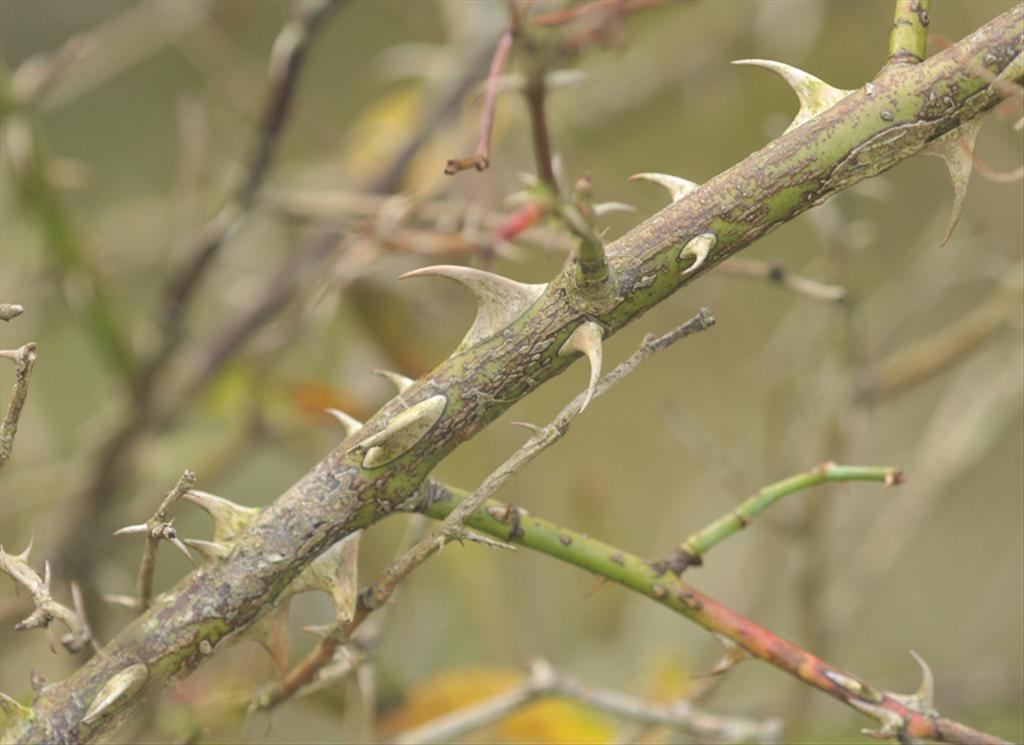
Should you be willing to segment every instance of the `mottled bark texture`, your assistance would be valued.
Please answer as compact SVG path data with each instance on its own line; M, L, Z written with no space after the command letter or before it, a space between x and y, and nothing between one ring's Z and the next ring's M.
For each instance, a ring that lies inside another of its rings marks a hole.
M671 205L608 246L609 281L595 287L577 288L575 266L567 267L523 315L495 335L458 352L394 399L262 513L225 560L194 572L126 628L78 672L41 690L27 720L12 722L5 739L24 742L85 742L124 720L143 698L193 670L225 637L250 625L305 565L340 538L383 517L411 499L430 470L452 450L575 359L557 353L576 326L592 320L612 334L693 279L784 222L859 181L891 168L936 138L996 105L1009 92L994 79L1018 83L1022 80L1021 43L1024 7L1018 5L949 49L917 65L883 69L877 78L817 117L777 139L682 200ZM427 435L395 459L366 470L359 441L384 429L401 410L439 394L446 398L444 410ZM85 716L99 693L121 671L145 669L101 715ZM681 248L697 235L712 232L717 238L701 270L683 276L692 259L680 259ZM666 149L688 146L684 143L665 142Z

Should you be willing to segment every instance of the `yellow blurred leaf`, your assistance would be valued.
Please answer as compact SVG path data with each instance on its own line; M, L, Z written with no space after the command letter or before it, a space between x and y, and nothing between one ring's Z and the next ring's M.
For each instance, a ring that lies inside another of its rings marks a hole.
M383 731L390 736L507 691L523 681L525 677L521 671L511 668L489 667L462 667L441 672L411 687L404 704L386 717L383 723ZM531 743L572 744L606 743L612 739L618 728L611 719L570 701L550 699L536 702L511 715L487 730L472 734L472 741Z

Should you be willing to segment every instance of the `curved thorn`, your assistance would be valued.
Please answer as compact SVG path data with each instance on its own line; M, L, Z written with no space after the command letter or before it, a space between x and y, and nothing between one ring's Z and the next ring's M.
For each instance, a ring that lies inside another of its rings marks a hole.
M593 204L592 209L594 216L599 218L611 213L618 212L635 212L636 208L632 205L625 203L612 201Z
M687 269L683 273L684 275L689 274L697 270L705 261L711 250L717 242L717 236L713 233L707 232L700 234L689 241L684 247L680 254L680 259L684 259L690 257L695 259L694 263Z
M122 670L116 674L102 687L93 700L82 720L82 724L88 724L98 719L123 699L129 696L139 689L148 676L148 669L144 663L136 663Z
M208 513L214 521L214 541L227 545L232 545L239 535L259 513L259 509L245 507L213 494L201 490L191 489L184 494L183 498L195 504Z
M345 430L348 437L361 429L363 425L357 419L338 409L334 408L328 408L324 411L332 416L340 423Z
M195 561L185 544L176 536L167 539L175 548L185 555L191 563L195 563Z
M26 718L32 715L32 711L30 708L24 706L14 698L4 693L0 692L0 709L3 713L5 718L16 719Z
M934 710L934 693L935 689L934 676L927 662L914 650L908 650L920 667L922 672L922 681L918 689L913 696L920 704L928 710Z
M602 359L602 344L604 329L596 322L588 321L575 329L558 352L559 356L566 356L575 352L585 354L590 362L590 376L586 394L578 413L582 413L586 409L592 398L601 375Z
M134 610L140 609L140 602L136 596L132 596L116 594L103 594L102 599L109 604L116 605Z
M471 327L457 348L459 351L492 336L524 313L544 292L547 284L525 284L494 274L463 266L449 265L439 265L426 267L404 274L401 278L429 276L440 276L463 284L476 296L478 305L477 314Z
M33 547L34 539L34 535L32 535L26 548L22 553L17 555L17 558L27 562L29 558L31 551Z
M784 79L793 89L800 102L799 112L784 133L788 132L800 126L833 106L853 91L838 89L802 70L776 61L759 59L734 60L732 64L757 66L770 70Z
M113 536L117 536L137 534L144 534L149 532L149 527L145 524L139 524L135 525L130 525L114 531Z
M230 553L230 548L222 544L214 542L197 539L184 539L185 544L195 550L205 559L210 560L214 560L222 558L226 556Z
M926 154L942 158L948 169L954 190L951 217L942 245L948 242L960 219L973 166L973 157L976 139L982 123L981 119L973 119L926 145L922 152Z
M537 425L533 424L529 422L521 421L514 421L510 424L521 428L526 429L535 435L541 432L543 428Z
M411 449L424 437L442 415L447 403L447 397L441 393L419 402L396 415L383 429L361 441L347 451L351 452L357 448L366 451L361 465L367 469L378 467L397 458Z
M662 186L669 191L673 203L682 199L698 189L700 185L682 178L671 175L651 172L644 172L635 174L629 177L629 181L643 180L658 184Z
M289 589L294 594L310 591L321 591L331 596L336 612L336 626L344 627L354 614L358 595L358 570L357 565L361 531L356 531L332 545L301 572Z
M375 368L373 373L386 379L394 385L397 390L397 394L400 395L406 391L414 382L412 379L395 372L383 369Z
M49 592L51 588L51 569L50 565L49 560L44 560L44 568L43 585L45 589Z

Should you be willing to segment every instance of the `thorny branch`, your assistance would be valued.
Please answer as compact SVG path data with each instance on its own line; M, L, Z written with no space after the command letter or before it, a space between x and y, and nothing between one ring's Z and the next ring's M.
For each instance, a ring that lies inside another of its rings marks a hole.
M186 545L180 540L169 516L170 510L174 503L195 486L196 476L190 471L186 469L175 485L162 501L153 517L141 524L127 526L114 532L115 536L123 535L142 534L146 536L146 543L139 571L137 584L138 592L138 610L143 612L150 606L152 598L153 578L157 553L161 540L167 540L191 561L192 557Z
M391 596L398 584L446 543L463 537L463 523L479 506L538 455L565 435L573 419L579 414L586 402L601 395L657 352L694 333L708 329L714 324L714 317L703 307L698 315L662 336L647 335L639 349L600 380L593 388L577 395L546 427L537 429L532 437L484 480L475 492L463 502L423 539L392 564L370 588L360 594L360 601L353 624L357 625L369 613L385 604Z
M93 640L86 621L81 596L76 585L72 583L72 591L76 607L74 611L54 600L50 591L51 579L50 566L48 560L44 565L44 574L41 578L28 562L32 546L30 545L25 551L18 555L7 554L0 546L0 569L28 591L36 608L30 615L15 626L16 630L27 630L39 628L47 629L51 634L49 639L51 651L56 651L53 643L51 623L57 619L67 627L68 633L61 637L61 643L70 653L77 653Z
M518 400L567 368L573 358L558 355L570 336L584 325L599 324L612 334L707 270L774 228L833 195L920 152L925 145L995 106L1005 94L977 73L977 65L1015 84L1024 78L1020 54L1024 6L1016 6L949 49L896 74L885 71L863 89L848 94L697 190L691 198L678 201L608 246L609 280L603 292L582 296L575 287L570 266L545 286L518 287L513 296L533 299L522 313L486 336L468 340L461 349L390 402L252 522L228 556L193 573L111 641L106 648L68 678L39 692L29 717L11 722L8 738L17 741L89 741L126 719L144 696L189 673L227 636L249 627L323 550L408 503L434 465ZM606 571L626 581L626 565L635 589L647 594L662 585L661 602L743 645L746 649L883 722L885 736L949 736L945 721L871 687L790 645L670 576L661 578L639 558L622 556L622 567L608 554ZM400 430L403 450L381 450L374 459L362 444ZM692 254L680 254L679 247L699 239L703 246L701 271L686 272L695 263ZM428 438L420 420L401 413L431 414ZM928 97L937 85L947 91L941 103Z
M525 680L510 690L462 709L457 710L398 735L394 740L395 745L423 745L454 742L480 729L503 719L537 700L552 697L565 698L610 715L641 724L664 725L700 738L726 742L753 742L770 743L778 742L782 723L776 719L759 720L715 715L698 709L689 701L682 699L667 704L652 702L616 691L592 687L559 672L546 662L539 660L532 663L529 674Z
M384 612L388 609L384 608L375 613L374 621L366 622L365 615L356 623L354 619L344 629L333 626L326 629L316 647L298 663L275 685L256 695L249 705L249 711L268 711L288 700L306 695L351 674L362 664L372 664L370 650L375 648ZM421 540L427 526L426 518L415 513L396 552L397 556L402 556Z

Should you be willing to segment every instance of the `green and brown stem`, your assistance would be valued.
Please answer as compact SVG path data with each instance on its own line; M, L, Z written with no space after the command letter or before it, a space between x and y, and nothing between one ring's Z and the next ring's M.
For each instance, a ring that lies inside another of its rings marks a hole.
M1024 7L1019 4L952 47L916 66L884 69L874 81L704 184L697 192L659 212L607 247L610 279L599 294L578 292L569 266L521 316L499 332L452 355L381 410L260 514L225 560L194 572L115 637L104 650L65 680L46 687L34 702L31 717L18 720L4 739L21 742L87 742L125 719L146 695L189 673L224 637L244 629L271 608L277 595L318 555L341 538L384 517L413 498L420 484L439 461L541 384L566 369L572 359L557 354L573 331L588 320L600 324L608 336L624 327L697 276L785 222L863 179L882 173L920 151L928 143L995 106L1008 92L992 78L1018 83L1024 78L1021 56ZM445 397L445 408L429 433L392 461L365 470L359 441L381 432L401 412L439 394ZM100 715L84 721L91 702L111 679L129 666L144 665L147 675ZM707 232L718 237L701 270L684 275L692 260L679 257L682 245ZM692 609L694 617L705 618L707 610Z
M897 0L895 8L894 19L890 32L888 46L889 53L888 65L909 65L919 63L925 59L930 0Z
M763 511L783 498L790 495L827 482L874 481L890 485L902 483L904 477L899 469L890 467L845 466L832 463L824 463L814 469L794 475L765 487L744 501L737 507L688 537L676 550L673 556L664 562L659 563L659 567L680 574L689 567L701 565L705 553L731 536L743 530Z
M916 741L922 738L958 743L1004 743L1002 739L938 715L926 699L885 692L822 660L795 644L782 638L681 581L679 577L642 558L577 532L527 514L511 505L489 500L466 520L466 525L504 541L529 548L593 573L658 602L706 629L730 640L750 654L873 718L902 741ZM468 496L467 492L431 481L429 497L419 510L435 519L444 519ZM837 466L836 473L845 473L855 480L885 481L898 472L893 469ZM809 476L802 473L787 482Z

